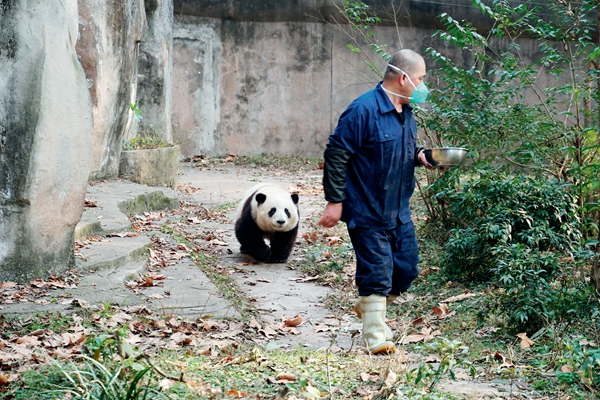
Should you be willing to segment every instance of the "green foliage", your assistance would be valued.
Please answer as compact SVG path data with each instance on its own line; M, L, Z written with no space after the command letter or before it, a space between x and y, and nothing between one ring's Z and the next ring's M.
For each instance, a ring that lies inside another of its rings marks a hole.
M555 181L523 176L511 176L495 170L480 170L480 175L464 185L463 189L449 189L439 192L434 198L442 199L449 204L446 222L447 226L454 226L451 236L447 242L441 258L441 264L450 279L470 278L484 278L489 277L503 246L519 244L541 253L552 250L567 253L577 247L580 239L579 225L577 219L577 205L573 196L565 185Z
M582 344L584 341L583 337L576 340L571 340L566 343L563 350L563 356L559 364L566 365L570 371L565 372L561 370L557 371L557 376L558 380L566 384L574 384L581 385L583 388L592 392L600 390L600 349L589 346L589 341L585 340L587 345Z
M142 118L141 113L141 109L139 109L138 104L138 102L136 102L130 104L130 109L133 113L133 119L136 121L140 121Z
M63 386L47 391L53 394L59 394L67 398L91 400L95 399L110 400L137 400L165 398L157 388L151 387L151 382L149 378L153 369L149 366L135 363L128 365L121 365L111 368L89 357L82 356L83 363L81 367L72 364L66 367L58 365L66 380Z
M595 1L585 0L572 7L570 2L548 2L548 7L542 9L523 4L514 7L508 2L497 0L486 2L474 0L473 4L495 24L486 35L480 34L469 22L460 22L445 13L440 16L445 28L433 36L460 50L461 58L460 64L432 46L425 51L437 66L429 71L433 81L439 82L430 99L431 112L420 111L419 116L430 142L435 145L459 145L469 147L474 165L506 164L514 168L543 173L573 185L585 238L597 243L600 217L597 206L600 193L600 144L598 132L600 110L598 110L600 66L597 61L600 49L593 39L597 26L598 6ZM539 55L531 60L522 54L519 39L525 36L538 40Z
M454 228L441 253L440 262L443 272L449 279L463 281L484 281L498 286L501 290L491 303L507 315L507 325L513 329L534 332L545 324L569 316L574 317L572 308L576 305L582 307L586 304L587 295L580 299L581 293L587 293L584 282L573 279L582 264L589 260L591 254L580 249L581 235L577 215L577 205L570 187L554 180L522 176L513 176L494 170L481 170L479 176L464 184L463 189L450 189L441 192L436 196L449 204L446 223Z
M28 387L15 392L17 398L50 399L65 398L87 400L130 400L161 399L166 398L161 392L154 377L155 367L148 362L124 340L127 335L127 328L122 328L110 335L99 334L90 336L86 341L84 348L90 355L81 355L76 360L65 363L53 360L53 365L40 371L33 371L23 377Z
M382 75L378 61L382 60L386 62L393 56L387 51L387 45L378 42L376 33L374 29L376 25L382 22L382 19L373 13L369 5L361 1L349 0L342 0L341 6L335 5L342 20L340 22L336 21L336 25L347 37L350 42L346 46L352 52L360 56L362 60L368 67L371 73L380 79ZM371 53L377 55L376 59L371 58Z
M108 361L112 358L114 354L127 354L128 356L132 356L132 350L130 345L122 340L127 337L128 333L127 328L121 327L111 334L102 334L92 335L87 338L86 339L84 347L86 351L93 359L97 361L101 360Z
M472 378L474 378L476 371L474 367L466 358L468 354L468 348L459 341L441 338L424 346L424 350L430 353L436 354L440 361L434 365L430 363L423 363L416 368L409 371L407 381L416 387L426 388L432 386L437 383L446 376L451 376L449 377L456 380L456 368L468 370Z

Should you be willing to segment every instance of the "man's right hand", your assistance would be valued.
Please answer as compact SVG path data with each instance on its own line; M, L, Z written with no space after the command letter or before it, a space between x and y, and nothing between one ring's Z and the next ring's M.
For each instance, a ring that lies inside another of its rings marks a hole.
M325 208L323 215L319 221L318 224L324 227L329 228L335 226L340 219L342 214L342 203L334 203L328 202Z

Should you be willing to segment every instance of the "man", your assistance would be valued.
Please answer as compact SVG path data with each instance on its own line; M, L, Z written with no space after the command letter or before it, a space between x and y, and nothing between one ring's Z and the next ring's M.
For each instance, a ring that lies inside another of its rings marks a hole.
M410 104L425 102L428 91L424 83L426 68L423 58L413 51L405 49L395 52L388 65L383 80L372 90L360 96L342 113L334 133L330 136L324 155L324 174L323 183L327 204L319 224L325 227L332 227L340 220L346 223L356 256L357 265L355 277L360 299L354 310L363 323L363 341L371 354L394 353L393 335L386 322L386 308L401 293L407 290L418 274L418 249L414 226L410 218L409 200L415 187L414 172L415 165L423 165L427 168L433 168L426 160L423 149L416 145L417 128Z

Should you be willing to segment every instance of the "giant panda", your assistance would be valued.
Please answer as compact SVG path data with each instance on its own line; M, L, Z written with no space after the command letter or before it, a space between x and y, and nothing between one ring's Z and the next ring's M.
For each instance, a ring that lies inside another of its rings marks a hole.
M261 183L248 190L239 204L235 215L235 234L241 246L239 251L249 255L257 261L273 263L285 263L293 248L297 236L299 224L298 194L292 194L279 185L267 183ZM270 247L266 244L264 239L269 239Z

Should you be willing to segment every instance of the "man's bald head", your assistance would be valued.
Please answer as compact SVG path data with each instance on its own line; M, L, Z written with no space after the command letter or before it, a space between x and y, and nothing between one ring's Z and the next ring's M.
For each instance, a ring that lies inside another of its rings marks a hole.
M423 57L419 54L409 49L403 49L396 52L389 61L389 64L393 65L405 72L406 74L411 75L417 73L425 64ZM399 71L388 66L383 79L392 79L397 77L400 73Z

